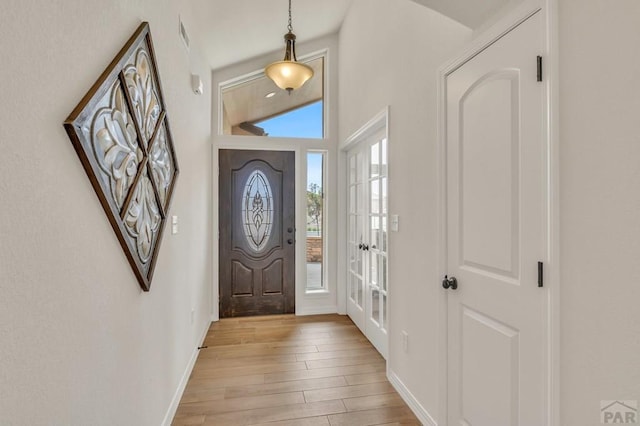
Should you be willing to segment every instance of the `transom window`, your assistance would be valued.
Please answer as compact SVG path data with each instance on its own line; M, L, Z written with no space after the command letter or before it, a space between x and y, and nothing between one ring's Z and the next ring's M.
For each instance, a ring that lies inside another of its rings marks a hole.
M305 63L313 68L314 76L302 87L290 93L277 87L271 80L261 72L257 77L243 83L224 88L222 92L222 134L230 135L313 138L322 139L324 135L324 58L320 57Z

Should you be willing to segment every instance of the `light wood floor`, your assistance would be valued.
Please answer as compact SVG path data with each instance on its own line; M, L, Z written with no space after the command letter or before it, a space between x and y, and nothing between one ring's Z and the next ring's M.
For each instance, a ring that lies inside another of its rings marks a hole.
M297 426L421 425L387 380L385 374L385 362L347 316L329 315L297 317L290 315L271 316L225 319L213 324L209 330L204 343L208 348L202 348L172 425L193 425L238 426L242 425Z

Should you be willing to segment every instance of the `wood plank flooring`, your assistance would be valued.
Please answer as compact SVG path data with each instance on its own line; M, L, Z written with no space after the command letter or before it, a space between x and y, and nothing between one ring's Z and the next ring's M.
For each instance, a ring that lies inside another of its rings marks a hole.
M192 425L239 426L244 425L277 426L317 426L420 425L420 423L386 379L384 360L347 316L327 315L298 317L291 315L223 319L210 327L201 351L173 421L173 426Z

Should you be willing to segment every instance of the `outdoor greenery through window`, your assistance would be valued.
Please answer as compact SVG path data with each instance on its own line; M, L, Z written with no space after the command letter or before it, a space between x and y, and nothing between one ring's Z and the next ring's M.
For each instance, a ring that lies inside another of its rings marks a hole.
M324 231L324 192L323 188L324 178L324 166L325 154L322 152L309 152L307 155L307 201L306 236L307 290L320 290L324 289Z

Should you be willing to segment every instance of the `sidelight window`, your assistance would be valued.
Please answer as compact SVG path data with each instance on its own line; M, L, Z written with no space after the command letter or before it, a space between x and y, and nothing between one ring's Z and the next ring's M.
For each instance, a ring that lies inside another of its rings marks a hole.
M325 289L325 234L324 230L325 216L324 170L325 166L325 152L309 152L307 155L307 197L306 240L307 287L307 290L314 291Z

